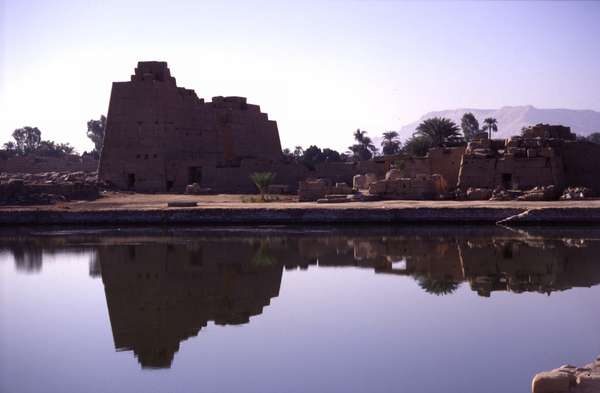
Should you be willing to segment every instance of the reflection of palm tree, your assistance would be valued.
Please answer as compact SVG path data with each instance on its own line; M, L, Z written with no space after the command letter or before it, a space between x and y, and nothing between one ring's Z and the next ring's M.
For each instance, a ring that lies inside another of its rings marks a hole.
M420 287L428 293L436 295L436 296L452 294L459 287L460 283L454 280L450 279L434 279L430 277L424 276L418 276L416 279Z
M275 259L274 259L270 253L269 245L267 241L261 241L259 246L255 254L252 259L252 264L255 266L270 266L276 263Z

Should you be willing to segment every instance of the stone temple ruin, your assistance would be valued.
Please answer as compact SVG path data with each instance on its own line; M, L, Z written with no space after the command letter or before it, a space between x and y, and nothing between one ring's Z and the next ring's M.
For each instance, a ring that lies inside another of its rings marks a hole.
M568 127L538 124L523 131L523 136L514 136L506 140L489 140L484 132L469 143L461 162L457 187L464 190L471 188L494 190L531 190L535 188L554 187L559 193L567 186L584 186L596 192L600 192L600 165L595 157L600 151L600 146L584 141L577 141L575 136ZM548 194L545 199L557 199Z
M508 140L490 140L485 133L479 134L465 146L431 149L426 157L388 156L368 161L321 163L311 168L288 160L282 155L277 124L261 111L259 106L250 104L243 97L215 97L210 101L199 98L193 90L178 87L165 62L139 62L129 82L113 82L104 144L99 167L99 179L115 188L143 192L183 192L189 184L194 184L194 193L239 193L254 192L255 188L249 177L254 172L269 171L277 174L273 190L299 192L300 200L326 200L328 195L333 195L332 201L352 200L356 193L387 199L435 199L439 198L496 199L553 199L567 187L583 187L593 193L600 193L600 162L596 159L600 154L600 146L589 142L578 141L568 127L539 124ZM523 195L525 190L533 190L531 196Z
M503 140L489 139L486 133L476 134L470 142L447 147L430 148L425 158L403 154L379 157L366 161L324 162L307 165L282 155L277 123L243 97L214 97L209 101L199 98L193 90L178 87L165 62L139 62L128 82L113 82L103 146L99 163L89 155L56 158L48 157L0 157L0 205L52 203L56 201L97 198L99 188L151 193L186 193L197 194L226 193L238 194L255 193L256 188L249 176L256 172L273 172L276 180L268 187L271 194L298 193L299 201L338 202L365 201L381 199L536 200L569 199L600 195L600 145L578 139L567 126L539 124L523 130L522 135Z
M178 87L165 62L140 62L129 82L117 82L113 84L107 120L107 127L99 170L100 178L109 181L119 188L140 191L182 191L186 185L193 183L205 184L219 188L235 187L235 180L230 176L223 176L222 172L241 167L243 159L246 165L268 165L281 160L281 148L276 122L268 119L258 106L249 104L241 97L214 97L210 103L199 98L193 90Z
M200 191L225 193L252 193L257 190L249 177L254 172L268 171L276 173L276 188L296 192L299 182L308 179L324 178L334 183L352 184L353 175L364 173L375 173L382 178L390 165L384 159L359 162L328 162L316 164L313 168L286 160L282 154L277 124L261 111L259 106L250 104L243 97L214 97L209 103L199 98L193 90L178 87L165 62L139 62L129 82L113 82L104 142L99 168L99 179L118 189L142 192L184 192L187 185L196 183Z

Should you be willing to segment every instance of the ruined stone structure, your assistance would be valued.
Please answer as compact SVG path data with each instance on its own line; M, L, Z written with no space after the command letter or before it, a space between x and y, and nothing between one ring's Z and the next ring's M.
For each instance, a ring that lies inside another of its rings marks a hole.
M238 171L240 167L247 168L246 173L269 166L281 159L281 149L276 121L269 120L257 105L248 104L243 97L214 97L210 103L199 98L194 91L177 86L165 62L140 62L129 82L113 82L99 173L100 179L111 183L119 188L150 192L167 191L183 191L186 185L196 182L205 187L212 186L226 190L239 188L238 177L220 173L219 169ZM250 179L243 179L248 184Z
M385 179L376 181L370 184L369 189L369 194L379 196L384 199L406 199L410 200L429 199L435 199L447 191L448 187L446 182L442 175L436 174L432 175L426 174L418 174L413 177L404 177L401 170L392 169L386 175Z
M282 154L277 125L256 105L250 105L243 97L214 97L209 103L199 98L193 90L178 87L165 62L140 62L129 82L114 82L112 88L104 143L99 169L99 179L117 188L142 192L183 192L189 184L195 184L199 192L250 193L257 191L249 176L254 172L272 172L276 174L274 190L297 191L299 182L309 179L326 179L332 183L352 185L354 175L371 173L381 180L391 167L400 171L403 179L414 179L399 182L399 191L410 188L415 192L407 192L407 198L427 198L431 193L430 187L419 194L419 176L440 175L446 189L493 189L498 188L527 190L535 187L552 185L560 190L569 186L585 186L600 194L600 145L577 141L568 127L540 124L523 131L523 136L502 140L488 140L484 133L466 146L431 149L426 157L393 156L358 162L321 163L311 167L285 160ZM399 192L395 197L400 198L405 193Z
M438 174L442 176L448 184L450 188L454 188L458 182L461 160L467 146L456 146L458 147L431 148L425 157L414 157L405 155L386 157L382 158L390 164L387 169L393 167L401 172L403 178L415 178L419 175L424 174L431 175Z
M582 186L589 187L597 193L600 192L600 164L596 158L600 152L600 145L576 140L568 127L539 124L523 131L523 136L517 136L504 140L489 140L485 134L469 143L460 163L458 187L465 190L469 188L483 188L492 189L496 188L528 190L538 186L555 186L560 190L568 186Z

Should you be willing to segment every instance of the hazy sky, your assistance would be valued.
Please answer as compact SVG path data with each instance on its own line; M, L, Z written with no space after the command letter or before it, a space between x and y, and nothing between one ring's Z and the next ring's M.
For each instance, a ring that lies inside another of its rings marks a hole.
M72 144L81 151L92 147L85 135L87 121L107 112L112 81L127 81L138 60L166 60L180 87L193 88L199 96L209 99L217 94L245 96L277 120L283 147L316 143L322 147L347 148L357 127L374 136L416 120L427 111L468 107L493 108L509 105L531 104L540 107L600 110L600 2L512 2L494 3L408 2L210 1L120 1L0 0L0 142L6 142L15 128L27 125L40 127L45 138Z

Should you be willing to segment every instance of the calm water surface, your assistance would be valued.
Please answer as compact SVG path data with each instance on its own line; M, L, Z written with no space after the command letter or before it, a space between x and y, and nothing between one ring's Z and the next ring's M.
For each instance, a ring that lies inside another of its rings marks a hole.
M26 229L0 233L0 392L385 392L504 393L529 391L532 375L565 363L586 364L600 354L600 229L511 230L483 227L476 228L358 229L314 228L301 230L290 228L146 230L142 229L66 231Z

